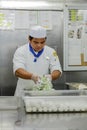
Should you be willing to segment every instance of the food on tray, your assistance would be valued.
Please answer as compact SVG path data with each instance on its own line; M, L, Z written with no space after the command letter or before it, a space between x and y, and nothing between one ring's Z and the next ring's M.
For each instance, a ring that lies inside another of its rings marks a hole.
M26 105L25 104L26 108L26 112L76 112L87 111L87 107L86 102L82 102L81 100L81 102L73 101L71 102L67 101L63 102L59 101L56 101L52 100L54 101L39 99L33 99L35 100L31 99L33 100L29 99L31 100L26 99L25 103Z
M74 89L78 89L81 90L79 89L83 90L87 89L87 83L65 83L70 86L69 87Z
M87 85L83 84L80 84L79 87L79 89L87 89Z
M51 82L47 77L43 76L42 76L40 80L33 88L33 90L52 90L53 86Z

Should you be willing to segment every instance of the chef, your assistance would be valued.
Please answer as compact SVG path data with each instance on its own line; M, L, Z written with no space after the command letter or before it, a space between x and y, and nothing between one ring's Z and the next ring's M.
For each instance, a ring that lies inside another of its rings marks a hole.
M46 33L46 29L41 26L33 26L35 27L31 27L29 34L29 40L27 44L23 45L16 50L13 59L13 69L15 76L19 77L18 78L17 85L15 93L15 96L22 96L23 92L24 89L28 89L32 90L33 86L37 83L41 76L45 75L45 76L51 80L55 80L59 78L62 72L61 67L58 56L55 50L52 48L46 45L47 34Z

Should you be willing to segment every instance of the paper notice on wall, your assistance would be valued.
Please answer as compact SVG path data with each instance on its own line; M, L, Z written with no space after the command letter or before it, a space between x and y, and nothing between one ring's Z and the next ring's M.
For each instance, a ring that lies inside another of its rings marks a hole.
M69 43L70 43L68 47L69 47L68 50L69 51L68 54L68 65L81 65L81 45L79 41L77 40L73 41L72 39L70 40L69 38Z
M48 30L51 30L52 28L52 12L50 11L41 11L39 12L38 13L38 24L44 27Z
M5 10L1 10L0 13L0 30L14 30L15 26L15 15L14 11Z
M29 25L37 25L37 24L38 18L37 20L38 16L37 18L38 15L38 11L29 11Z
M18 10L16 11L15 12L15 29L28 29L29 27L29 21L27 20L29 17L29 13L26 11L22 11ZM21 22L20 23L20 21L21 21Z
M73 6L69 8L69 6L65 6L65 10L64 15L66 16L64 20L64 59L65 57L64 62L64 70L87 70L87 10L83 8L84 9L79 9L78 6L74 8Z
M82 43L82 49L83 51L82 52L84 56L84 62L87 62L87 33L85 33L85 26L82 27L84 27L83 30L82 41L81 39Z

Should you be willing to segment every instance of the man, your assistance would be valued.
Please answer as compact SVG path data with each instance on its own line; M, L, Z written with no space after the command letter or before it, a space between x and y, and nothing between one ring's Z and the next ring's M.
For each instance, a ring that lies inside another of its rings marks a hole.
M44 75L52 80L59 78L62 72L60 64L56 51L52 48L51 48L46 45L46 41L47 35L46 37L46 32L45 28L44 28L40 26L35 26L30 29L29 38L29 43L22 46L17 49L14 55L13 60L13 67L14 73L18 78L17 86L15 94L17 96L21 96L23 91L23 89L32 89L32 88L37 81L38 81L40 77Z

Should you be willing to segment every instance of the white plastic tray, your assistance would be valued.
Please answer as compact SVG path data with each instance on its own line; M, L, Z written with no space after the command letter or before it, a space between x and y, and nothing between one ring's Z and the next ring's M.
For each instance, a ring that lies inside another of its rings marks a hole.
M56 90L42 91L31 91L28 90L24 91L24 96L74 96L83 95L87 95L87 90Z
M29 96L31 97L27 96L24 96L23 100L24 98L24 100L26 112L87 112L87 97L86 95L83 95L79 96Z

